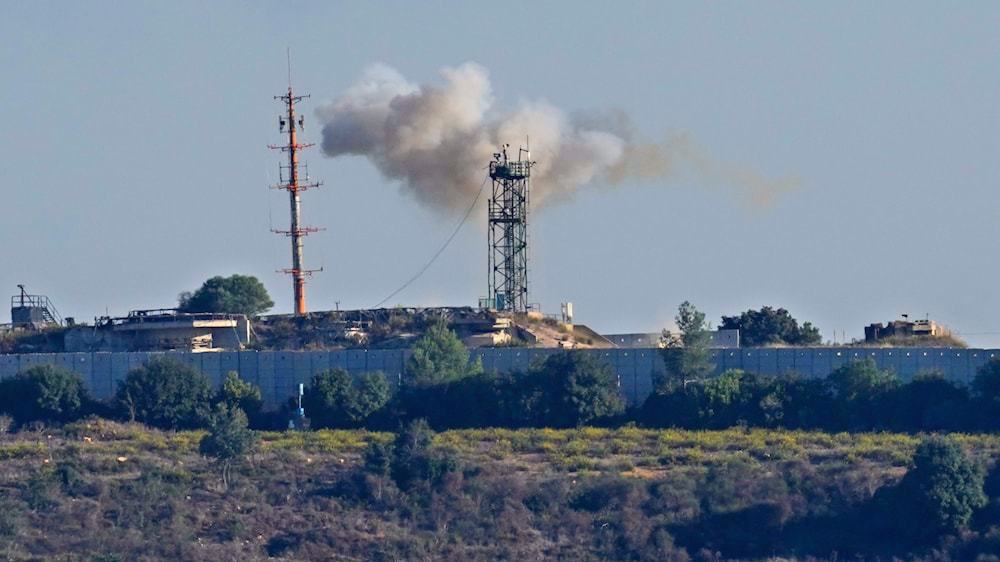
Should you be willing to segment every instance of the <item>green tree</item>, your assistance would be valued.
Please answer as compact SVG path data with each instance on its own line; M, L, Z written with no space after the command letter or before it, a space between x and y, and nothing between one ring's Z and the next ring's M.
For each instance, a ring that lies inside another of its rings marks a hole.
M832 371L825 380L833 391L835 408L832 413L836 419L830 420L833 427L840 426L848 429L859 430L867 430L878 429L887 424L888 407L892 394L900 385L899 379L893 372L880 370L872 357L857 361L851 361Z
M354 412L357 419L363 422L384 408L392 398L393 389L387 377L380 371L361 374L354 385L357 391Z
M250 418L257 416L263 407L263 403L260 388L248 381L243 380L236 371L229 371L226 376L216 396L216 401L224 404L231 409L239 408Z
M624 410L624 402L619 392L616 375L608 364L585 353L563 351L549 356L540 364L533 367L524 383L528 386L533 381L541 387L541 396L538 402L530 401L531 405L539 407L541 425L549 427L576 427L621 414ZM530 388L525 388L529 397L532 393Z
M469 351L453 331L449 330L445 322L437 321L430 325L424 335L414 343L407 364L407 385L424 386L453 381L483 371L480 361L470 361Z
M424 419L418 419L411 422L398 433L392 449L393 455L390 465L390 473L392 478L402 490L411 490L417 486L425 487L435 483L446 473L455 471L458 467L456 457L433 446L434 433Z
M115 399L119 411L131 421L137 421L164 429L186 429L201 427L208 415L212 394L210 382L206 376L191 366L168 357L155 357L145 364L132 370L120 384Z
M658 391L664 391L667 387L705 379L713 372L715 367L710 351L711 337L705 315L689 302L685 301L679 307L675 321L679 331L675 332L664 330L662 338L664 345L663 356L667 377L657 383Z
M702 406L701 416L704 421L704 427L729 427L735 423L743 412L740 406L748 401L745 395L751 386L745 383L750 377L741 370L732 369L724 372L718 376L705 380L703 386L704 400Z
M993 430L1000 429L1000 359L992 359L977 370L977 374L973 380L972 385L973 396L977 404L977 409L980 413L982 426L986 429Z
M13 377L0 381L0 410L8 413L19 424L37 421L62 423L74 420L83 415L85 407L90 401L87 393L79 376L66 369L50 365L39 365L20 372Z
M391 388L385 376L381 372L363 374L356 383L347 371L338 368L319 372L314 374L303 398L303 407L315 427L320 428L347 428L358 427L370 416L387 404L391 396Z
M888 506L894 517L901 517L901 525L910 525L919 532L931 531L940 534L954 532L967 526L974 511L986 505L987 499L984 493L984 474L981 468L970 459L956 441L947 437L934 436L924 439L918 446L913 459L913 467L903 478L894 493L895 505Z
M971 408L968 387L946 379L942 371L934 370L918 374L914 379L898 388L892 393L890 427L897 431L957 431L965 428L971 418L970 413L976 410Z
M246 415L239 407L230 407L223 403L218 403L207 421L208 433L200 440L199 449L202 454L218 459L222 464L222 478L224 486L228 486L231 479L231 469L233 461L247 454L251 451L257 440L256 434L248 428L248 420Z
M186 292L179 296L178 308L181 312L194 313L227 313L254 316L269 310L274 304L263 285L256 277L236 274L227 277L217 276L209 279L198 289L192 293Z
M800 326L797 320L791 316L787 310L783 308L775 309L769 306L765 306L758 310L748 310L737 316L722 316L721 329L739 329L741 344L746 346L787 345L796 345L801 346L821 344L821 337L818 329L809 322L805 322Z

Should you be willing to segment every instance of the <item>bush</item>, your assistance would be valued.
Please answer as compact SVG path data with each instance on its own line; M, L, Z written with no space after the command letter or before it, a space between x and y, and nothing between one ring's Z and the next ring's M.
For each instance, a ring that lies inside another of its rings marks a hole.
M348 372L340 368L315 373L303 397L303 406L314 427L321 428L351 428L358 427L387 404L391 396L391 388L383 373L367 373L358 378L356 384Z
M260 414L263 404L260 388L253 384L240 378L239 374L231 370L227 375L217 394L216 401L225 404L229 409L239 408L251 419L255 418Z
M538 409L539 425L550 427L575 427L614 417L623 413L625 404L619 392L616 376L607 363L597 360L588 354L572 353L563 351L550 356L541 364L531 369L528 376L521 381L530 395L534 384L541 390L539 399L530 403Z
M899 387L899 381L893 372L880 370L873 359L867 358L860 361L852 361L836 369L828 375L827 381L834 394L834 412L835 420L832 427L857 431L883 428L887 425L886 406L891 393Z
M895 488L890 489L879 495L877 503L899 534L920 541L925 541L945 533L955 532L967 526L975 510L986 505L987 499L984 493L984 474L981 468L970 460L959 444L951 438L934 436L921 441L913 457L913 467Z
M891 396L889 426L896 431L934 431L938 430L956 431L964 429L970 425L969 393L967 388L945 379L942 372L929 372L920 374L911 381L895 390Z
M985 429L990 430L1000 429L1000 359L992 359L978 370L977 374L972 383L972 389L981 417L980 425Z
M115 397L119 412L128 419L164 429L186 429L202 427L205 422L212 396L211 386L207 377L189 365L167 357L158 357L150 360L147 364L133 369L121 383Z
M215 408L207 423L208 433L200 440L199 449L202 454L222 460L230 460L247 454L252 448L256 442L256 434L248 428L248 422L246 414L240 408L231 408L220 402Z
M423 488L438 483L444 474L457 470L457 459L453 456L432 447L434 433L425 420L414 420L398 434L393 445L393 456L390 468L391 477L402 490L411 490L419 486Z
M75 420L85 415L85 408L90 402L82 381L76 374L60 367L48 365L40 365L24 370L13 377L0 381L0 409L13 417L16 423L23 424L36 421L64 423Z

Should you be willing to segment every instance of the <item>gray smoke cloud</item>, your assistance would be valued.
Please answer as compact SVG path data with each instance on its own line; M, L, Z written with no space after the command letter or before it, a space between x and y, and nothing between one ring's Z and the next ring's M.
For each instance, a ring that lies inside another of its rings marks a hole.
M372 65L343 95L316 109L323 126L322 149L327 156L362 155L371 160L385 177L401 181L405 191L427 206L449 212L465 208L478 191L486 172L486 163L501 144L510 143L514 157L526 138L530 139L533 161L531 198L534 207L568 199L581 187L596 184L617 184L630 179L683 179L733 190L751 204L769 204L778 194L794 189L799 183L791 178L771 180L750 169L716 161L685 134L672 135L662 142L639 141L628 116L618 110L570 115L545 101L521 102L513 111L497 112L487 69L472 62L440 70L441 83L416 85L385 64Z

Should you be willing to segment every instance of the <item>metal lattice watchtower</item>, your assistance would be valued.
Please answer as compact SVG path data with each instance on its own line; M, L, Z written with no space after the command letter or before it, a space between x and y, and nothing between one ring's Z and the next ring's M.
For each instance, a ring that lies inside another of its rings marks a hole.
M488 306L498 311L517 312L527 312L529 308L528 297L528 239L527 224L530 170L533 164L530 160L530 152L523 148L519 152L517 160L509 159L507 152L508 145L503 145L501 152L495 153L489 167L489 174L492 181L492 195L488 204L489 285Z

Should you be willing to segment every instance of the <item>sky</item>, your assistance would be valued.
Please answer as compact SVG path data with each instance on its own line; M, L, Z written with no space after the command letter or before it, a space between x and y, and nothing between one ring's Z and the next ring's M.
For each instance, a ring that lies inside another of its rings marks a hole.
M818 325L825 340L863 338L863 326L908 315L939 320L975 346L1000 347L997 244L1000 237L1000 4L993 2L363 2L219 2L4 2L0 8L0 243L0 290L15 294L17 283L51 298L62 315L89 322L96 316L175 305L178 294L215 275L252 274L263 280L280 314L292 311L291 279L276 271L289 266L289 243L269 230L287 227L287 195L267 188L276 178L280 156L266 147L280 141L276 118L288 79L287 48L295 90L305 93L306 141L322 140L315 110L341 95L374 63L389 65L414 83L440 84L440 70L474 62L488 70L497 115L526 102L544 101L567 112L620 111L630 116L639 135L651 142L686 133L715 160L772 178L795 177L799 186L764 206L749 204L736 188L696 177L636 179L613 184L598 176L568 200L531 210L530 297L548 314L573 301L576 320L604 333L657 331L670 325L679 303L691 300L712 321L766 304ZM324 268L306 285L312 310L369 308L397 289L427 262L458 225L462 215L427 207L361 156L325 157L317 146L304 155L311 176L325 184L304 194L304 222L327 229L306 239L306 265ZM387 306L475 305L487 288L485 209L477 209L435 263Z

